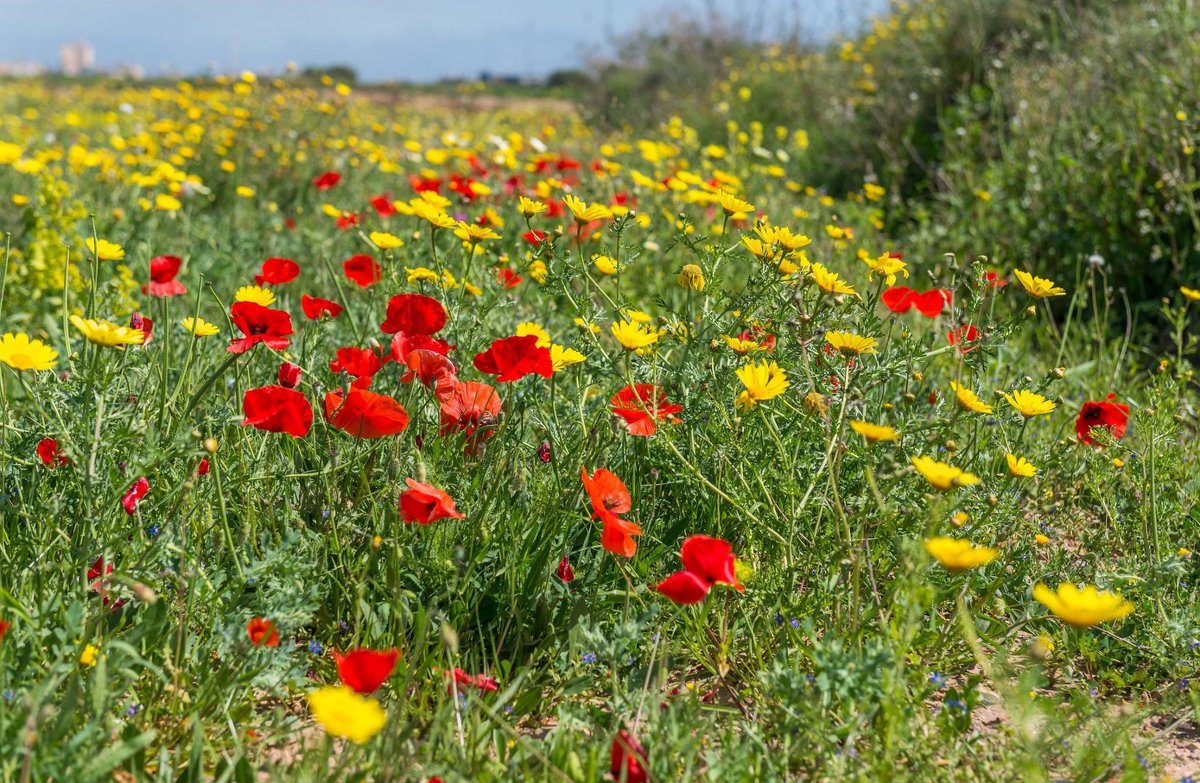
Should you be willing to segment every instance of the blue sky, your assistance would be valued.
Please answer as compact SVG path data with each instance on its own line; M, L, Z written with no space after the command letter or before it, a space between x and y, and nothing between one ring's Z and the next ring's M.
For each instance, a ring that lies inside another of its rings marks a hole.
M56 66L60 43L83 38L94 44L101 67L138 62L151 74L171 70L197 74L212 65L221 70L280 71L289 60L305 65L352 64L366 80L429 80L451 75L474 76L482 71L535 75L583 63L590 56L604 54L614 36L655 23L672 13L697 14L710 7L723 11L736 10L766 34L797 22L813 38L853 27L886 5L886 0L518 0L188 0L0 0L0 60L32 60Z

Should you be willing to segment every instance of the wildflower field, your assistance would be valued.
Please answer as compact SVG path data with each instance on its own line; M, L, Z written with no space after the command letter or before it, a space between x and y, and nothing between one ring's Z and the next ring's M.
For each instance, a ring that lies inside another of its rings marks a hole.
M1200 770L1200 683L1196 490L1195 251L1180 243L1172 281L1136 306L1111 280L1120 258L1015 256L1009 235L920 231L891 219L888 179L869 175L834 194L795 173L815 166L806 129L728 117L718 141L677 117L657 117L651 130L611 127L531 102L478 110L406 103L333 82L308 84L245 75L138 87L102 82L0 82L0 650L0 779L16 781L355 781L1178 780ZM1007 194L974 182L959 223L993 226ZM1196 141L1200 106L1161 102L1162 124ZM1195 216L1196 166L1188 151L1176 176Z

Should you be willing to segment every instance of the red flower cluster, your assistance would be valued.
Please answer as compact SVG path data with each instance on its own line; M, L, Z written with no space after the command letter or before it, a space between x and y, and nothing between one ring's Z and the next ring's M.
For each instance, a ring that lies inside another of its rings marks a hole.
M681 548L681 557L684 569L669 576L656 586L656 590L678 604L688 605L702 602L714 585L718 583L729 585L740 591L744 590L735 573L736 558L729 543L723 540L704 535L693 535L686 539Z
M946 289L936 288L922 293L902 285L886 289L880 298L888 309L896 313L905 313L915 306L922 315L930 318L934 318L941 314L945 306L952 303L952 292Z

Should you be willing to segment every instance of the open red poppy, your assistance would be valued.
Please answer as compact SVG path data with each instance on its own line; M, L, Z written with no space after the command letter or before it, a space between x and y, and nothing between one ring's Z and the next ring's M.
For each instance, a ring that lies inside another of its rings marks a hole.
M386 218L395 214L396 210L389 195L384 194L370 199L370 203L380 217Z
M524 280L514 271L507 267L498 268L496 273L498 282L504 289L511 289Z
M420 294L398 294L389 300L385 319L380 327L384 333L391 334L402 332L413 335L434 335L445 326L448 316L445 307L436 299Z
M379 263L370 256L365 254L357 254L345 260L342 265L345 276L360 287L365 288L379 282L382 276L382 269Z
M305 294L301 294L301 308L305 317L311 320L317 320L323 315L327 315L331 318L335 318L343 311L343 307L339 304L331 300L316 297Z
M952 345L956 345L960 354L966 354L974 350L978 347L976 344L980 336L978 329L972 324L966 324L951 330L947 335L948 342Z
M528 230L522 234L522 239L531 245L536 246L545 241L548 235L545 231L538 230Z
M138 478L123 495L121 499L121 503L127 515L133 516L137 511L139 502L150 492L150 485L148 479L144 476Z
M637 384L626 386L610 399L612 412L624 421L631 436L653 436L657 430L657 421L680 422L679 418L673 415L682 411L682 406L669 403L665 391L652 384Z
M36 452L43 465L50 469L54 469L65 466L69 463L69 459L61 453L60 447L58 443L55 439L47 437L42 439L36 446Z
M353 436L368 439L373 439L401 433L408 427L409 416L401 404L389 396L375 393L359 387L352 386L344 398L338 390L328 392L324 399L325 416L332 426Z
M586 468L581 468L582 480L592 506L592 516L602 522L601 545L607 551L625 557L632 557L636 552L636 543L632 537L641 534L641 528L637 524L621 519L619 515L629 512L632 506L628 491L621 479L611 472L602 468L598 469L589 477Z
M343 684L363 695L373 693L386 681L393 671L399 658L399 650L394 648L380 651L360 647L343 655L334 650L332 654L340 679Z
M256 647L278 647L280 640L279 632L274 622L258 617L254 617L247 622L247 634L251 644Z
M466 433L466 450L473 455L483 442L494 435L502 405L501 398L493 387L485 383L460 381L452 384L438 384L435 391L440 407L440 434L444 436L456 432Z
M150 262L150 282L141 288L143 294L155 297L168 297L185 294L187 290L185 286L175 279L178 274L182 262L179 257L167 255L153 258Z
M688 605L698 603L705 598L713 585L719 583L726 584L741 592L745 589L737 579L735 570L736 558L729 543L721 539L703 535L693 535L686 539L681 548L681 557L684 569L671 575L658 584L656 589L675 603Z
M354 378L368 378L374 376L391 357L387 355L380 356L369 349L354 347L345 347L337 349L336 358L330 361L329 368L331 372L336 373L344 372Z
M231 314L234 325L243 333L244 337L232 340L228 348L229 353L243 353L259 343L263 343L273 350L285 350L289 344L289 337L293 332L290 314L285 311L271 309L254 302L235 302L231 307Z
M341 181L341 176L338 172L332 171L326 171L313 178L312 182L313 186L319 190L327 190L336 186Z
M1121 439L1126 433L1130 408L1125 404L1112 402L1116 399L1116 394L1109 394L1105 401L1088 401L1084 403L1077 417L1076 428L1077 436L1082 443L1095 446L1101 445L1092 437L1092 429L1101 427L1109 429L1115 439Z
M455 689L460 693L472 688L485 692L494 692L498 690L498 684L495 678L484 674L472 675L461 668L455 667L451 673L453 688L448 686L447 690L449 694Z
M406 482L409 488L401 493L399 500L399 509L404 522L426 525L443 518L461 519L466 516L459 512L452 497L440 488L408 478Z
M435 383L439 386L450 385L457 381L457 369L449 359L441 354L429 350L419 349L410 352L405 361L405 365L408 369L401 377L401 383L408 384L415 378L427 387L432 388Z
M261 267L260 273L254 277L256 285L277 285L289 283L299 277L300 267L296 262L290 259L274 257L264 261Z
M495 339L487 350L476 355L474 359L474 366L483 373L497 375L498 382L512 382L533 373L549 379L554 374L550 350L537 344L539 338L534 334Z
M243 426L252 426L262 431L284 433L297 437L304 437L310 430L313 420L312 408L307 398L301 392L278 385L247 389L243 396Z
M904 286L897 286L885 290L880 299L890 311L897 313L904 313L915 306L925 317L934 318L941 314L947 304L952 303L952 292L947 289L935 288L923 293Z

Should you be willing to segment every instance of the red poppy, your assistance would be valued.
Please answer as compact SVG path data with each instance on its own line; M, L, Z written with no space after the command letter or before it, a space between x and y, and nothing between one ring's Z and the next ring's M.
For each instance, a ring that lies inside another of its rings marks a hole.
M480 372L497 375L497 382L508 382L517 380L531 374L537 374L549 379L553 374L553 367L549 348L537 346L538 338L535 334L496 339L487 350L475 356L474 365Z
M409 488L401 493L399 499L399 509L404 522L426 525L443 518L462 519L465 515L457 511L453 498L442 489L409 478L405 480Z
M472 675L457 666L452 672L453 684L454 688L460 693L469 688L474 688L484 692L494 692L498 690L498 684L494 677L481 674L477 675ZM448 693L453 691L448 685Z
M960 354L966 354L974 350L978 347L975 343L979 339L980 335L978 330L973 324L967 324L951 330L947 335L948 342L952 345L959 345L958 350Z
M339 391L331 391L326 394L324 401L325 416L332 426L353 436L368 439L373 439L401 433L408 427L409 417L403 406L391 397L352 386L344 398Z
M336 317L343 311L343 307L339 304L330 300L312 296L305 294L301 294L301 307L304 315L311 320L318 320L322 315L327 314L331 319Z
M151 341L153 332L154 324L153 320L144 316L135 310L131 315L129 325L131 329L141 330L143 334L141 345L146 345Z
M760 326L755 326L748 330L744 330L735 336L740 341L754 342L758 344L761 349L770 352L774 351L776 344L776 339L775 335L765 332Z
M329 367L331 372L336 373L344 372L355 378L369 378L375 375L391 357L387 354L381 357L369 349L354 347L344 347L337 350L335 359L330 361Z
M523 281L523 278L511 269L507 267L497 268L497 279L500 285L506 289L511 289Z
M410 185L415 192L440 192L442 181L437 178L423 178L416 175L410 175L409 180Z
M637 524L621 519L619 515L631 511L631 500L627 489L622 481L613 473L603 468L597 469L593 475L589 478L586 468L581 468L582 480L592 505L593 512L592 517L600 520L602 524L601 544L606 551L626 557L632 557L636 552L636 543L632 537L641 534L641 528Z
M278 371L278 384L283 387L289 389L295 389L298 385L301 377L302 371L300 367L290 362L284 362L280 364Z
M280 640L279 632L274 622L260 617L254 617L248 621L246 628L250 643L256 647L278 647Z
M179 271L182 261L179 257L166 255L153 258L150 262L150 282L141 288L143 294L155 297L167 297L186 294L187 290L185 286L175 279Z
M1077 417L1076 432L1080 441L1086 444L1096 446L1100 445L1091 437L1093 428L1103 427L1109 429L1115 439L1121 439L1126 433L1130 408L1125 404L1113 402L1117 395L1109 393L1105 401L1088 401L1084 403Z
M389 195L382 195L370 199L370 203L380 217L386 218L395 214L396 210Z
M47 437L42 439L36 446L36 452L43 465L51 469L55 469L66 465L70 462L66 456L61 454L60 448L58 443L55 439Z
M672 575L658 584L656 589L675 603L692 604L701 602L715 583L728 584L739 591L745 590L737 578L735 570L736 558L729 543L724 540L704 535L694 535L686 539L681 548L681 557L684 569Z
M536 246L545 241L547 237L547 233L537 229L525 231L522 235L523 240L532 245Z
M360 223L360 216L355 213L343 213L336 217L335 222L336 227L341 230L347 230Z
M543 441L540 445L537 451L537 456L540 462L544 464L550 464L552 460L552 448L549 441Z
M112 562L107 562L102 555L90 565L86 573L86 577L89 582L89 589L101 596L103 605L107 607L110 603L108 592L109 581L102 578L113 572L114 568ZM112 607L114 611L124 605L126 600L117 600Z
M266 260L262 264L260 273L254 277L256 285L276 285L289 283L297 278L300 272L300 266L292 259L273 257Z
M382 269L379 263L369 255L363 254L357 254L345 260L342 265L345 276L362 288L366 288L378 282L382 276Z
M558 578L565 583L569 583L576 578L568 556L563 556L558 565L556 572Z
M312 182L313 186L319 190L327 190L332 188L340 182L341 176L338 172L332 171L326 171L313 178Z
M133 516L137 511L139 502L150 492L150 485L148 479L144 476L138 478L123 495L121 499L121 503L127 515Z
M465 433L467 437L466 450L473 454L483 442L494 434L502 404L501 398L493 387L485 383L460 381L452 384L438 385L435 391L440 407L440 434L444 436L456 432Z
M254 302L235 302L231 307L231 313L234 324L246 336L231 341L227 351L238 354L243 353L259 343L263 343L273 350L285 350L289 344L289 337L293 332L290 314L285 311L271 309Z
M655 589L676 604L689 605L700 603L708 594L711 588L700 577L689 571L683 570L672 574L658 584Z
M652 384L636 384L631 386L627 385L611 398L612 413L624 421L631 436L653 436L657 430L657 421L669 421L674 424L680 421L674 414L682 412L682 406L669 403L664 391Z
M995 271L989 271L991 270L985 272L981 281L989 287L1002 287L1006 285L1007 281Z
M448 316L445 307L436 299L420 294L398 294L388 301L386 317L380 327L383 332L389 334L403 332L413 335L434 335L445 326Z
M952 303L952 294L951 290L938 288L922 293L903 286L895 286L884 291L880 299L892 312L903 313L915 306L925 317L934 318L941 314L946 304Z
M646 783L648 776L646 769L647 763L647 755L645 750L638 741L625 729L621 729L613 740L610 750L610 773L616 783Z
M427 387L432 388L435 383L440 386L453 384L457 379L455 366L450 360L441 354L430 350L420 349L410 352L405 361L407 370L401 377L401 383L411 383L414 378L418 379Z
M1 642L11 627L10 623L0 618L0 640Z
M388 678L395 668L399 655L399 650L394 649L379 651L364 648L360 648L341 655L335 649L332 653L341 682L361 694L370 694L379 688Z
M258 388L248 389L243 395L243 426L252 426L262 431L284 433L297 437L304 437L310 430L313 420L313 411L307 398L301 392L278 385L271 385Z
M410 334L402 331L395 334L391 342L391 358L401 364L405 364L408 357L413 351L420 350L430 351L445 356L454 346L446 342L427 335L417 334Z
M210 461L207 457L203 457L198 464L197 469L197 476L206 476L210 471Z

